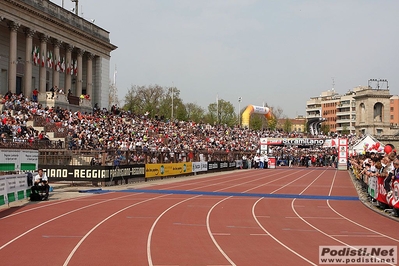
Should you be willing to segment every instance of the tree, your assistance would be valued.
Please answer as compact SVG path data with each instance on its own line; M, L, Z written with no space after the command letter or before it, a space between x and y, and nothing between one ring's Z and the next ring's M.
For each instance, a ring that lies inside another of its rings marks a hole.
M229 126L234 126L237 120L237 116L234 110L234 105L229 102L227 102L222 99L221 99L219 100L218 101L218 105L217 103L213 103L209 104L208 109L208 113L206 116L206 120L208 123L215 124L213 123L220 124L225 124Z
M249 128L256 130L260 130L267 126L267 122L264 116L265 115L253 114L252 114L250 119Z
M172 118L172 107L173 109L173 118L181 120L185 120L187 117L187 112L183 103L179 96L180 92L177 88L165 88L158 85L142 86L137 86L135 85L129 90L125 97L125 102L124 109L132 112L138 114L143 114L147 111L151 117L155 117L155 116L168 118ZM172 104L172 96L173 98L173 107Z
M186 108L182 101L180 97L180 90L179 90L175 87L170 87L165 89L165 95L161 103L159 108L160 110L159 112L165 117L172 119L185 120L187 119L187 113Z
M188 103L184 106L186 107L187 115L187 120L189 120L197 122L197 123L205 119L205 110L201 107L198 105L194 103Z
M349 129L347 125L343 125L343 128L341 134L346 135L348 135L350 133Z
M324 135L328 135L329 131L330 133L330 128L329 124L325 123L322 123L321 126L320 130Z
M290 133L292 130L292 123L290 119L286 118L284 122L283 127L284 132Z
M157 85L153 85L155 86L150 85L149 87L141 86L132 86L128 92L125 97L125 102L124 109L132 112L138 114L143 114L148 111L152 118L158 112L157 108L159 107L160 103L165 96L164 89Z
M268 128L271 130L276 130L277 125L277 121L278 121L276 117L273 115L271 119L267 120Z
M272 112L272 116L269 120L265 119L267 126L265 127L271 130L276 130L278 124L279 118L280 120L283 116L283 111L281 107L270 107L266 106L270 109L271 114Z

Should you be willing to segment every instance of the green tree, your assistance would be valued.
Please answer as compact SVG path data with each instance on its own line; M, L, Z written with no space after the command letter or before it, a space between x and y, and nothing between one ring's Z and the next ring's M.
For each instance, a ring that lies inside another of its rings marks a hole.
M213 103L209 104L208 108L208 112L205 118L206 118L206 122L214 124L214 123L219 124L226 124L229 126L233 126L236 124L237 120L237 116L235 112L233 104L229 102L227 102L222 99L221 99L219 100L218 101L218 105L217 103Z
M324 135L328 135L329 131L330 133L330 128L329 124L325 123L322 123L321 126L320 131L324 133Z
M286 118L284 122L283 127L284 132L290 133L292 130L292 123L290 119Z
M267 120L268 128L271 130L276 130L277 125L277 121L278 121L276 117L274 115L270 118L272 119Z
M160 113L166 117L171 119L186 120L187 120L187 111L185 106L181 98L180 97L180 90L179 90L175 87L170 87L166 89L165 90L165 96L160 104Z
M172 118L172 107L173 109L173 118L181 120L187 119L187 112L185 106L180 98L180 91L176 88L165 88L158 85L142 86L137 86L135 85L128 91L125 97L125 104L123 108L137 114L143 114L147 111L151 117L155 117L156 115L159 117ZM172 103L172 96L173 98L173 106Z
M344 125L341 133L344 135L348 135L350 133L349 129L347 125Z
M194 103L187 103L185 105L187 113L187 120L189 120L197 122L197 123L203 121L205 117L205 110L201 107L198 105Z
M149 113L152 118L157 112L160 105L165 97L165 91L161 86L157 85L151 85L147 87L143 86L132 86L130 90L127 93L125 97L125 102L124 109L132 112L138 114L142 114L146 112L150 112Z
M306 119L304 122L304 132L310 133L309 132L309 126Z

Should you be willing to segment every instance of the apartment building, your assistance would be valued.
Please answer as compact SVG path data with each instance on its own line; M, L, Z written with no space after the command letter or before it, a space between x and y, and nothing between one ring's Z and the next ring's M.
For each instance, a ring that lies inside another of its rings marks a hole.
M337 94L334 89L324 92L318 97L313 97L307 101L306 110L306 117L308 121L314 121L318 118L326 123L331 132L339 134L371 134L375 136L392 135L399 133L399 97L390 95L389 89L374 89L369 86L359 86L342 95Z

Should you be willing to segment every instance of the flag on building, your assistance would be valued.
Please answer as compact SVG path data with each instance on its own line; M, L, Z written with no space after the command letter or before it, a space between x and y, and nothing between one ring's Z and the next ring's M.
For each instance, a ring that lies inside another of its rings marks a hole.
M73 73L76 77L78 73L77 61L76 59L74 62L73 71Z
M49 51L47 53L47 68L52 68L53 66L53 62L52 53L53 52Z
M43 52L42 51L41 65L43 67L45 67L45 56Z
M68 74L70 74L71 69L70 64L68 61L66 64L67 65L66 72Z
M60 59L56 57L58 56L54 55L54 67L55 71L60 72Z
M35 65L40 65L40 54L39 47L35 47L34 60Z
M63 56L61 63L61 72L65 72L65 59Z
M38 59L39 61L37 53L38 51L38 47L35 46L32 51L32 57L34 65L37 65L38 63Z
M72 60L70 67L70 75L72 76L74 73L74 64L75 60Z

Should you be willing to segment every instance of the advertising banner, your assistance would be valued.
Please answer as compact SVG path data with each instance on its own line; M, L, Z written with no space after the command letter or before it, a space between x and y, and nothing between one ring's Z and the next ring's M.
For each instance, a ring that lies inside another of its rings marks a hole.
M134 164L132 165L121 165L116 168L112 166L93 166L63 165L39 165L43 169L48 177L50 182L55 181L86 181L103 182L113 180L127 179L132 178L145 176L145 164Z
M219 170L220 169L219 164L219 162L208 162L208 171L217 170Z
M183 163L178 163L156 164L146 164L145 167L145 177L148 178L160 177L169 176L174 176L188 174L192 173L192 163L190 162L187 162Z
M338 167L336 167L340 170L347 170L348 150L348 144L347 139L341 138L338 142Z
M28 189L27 180L27 175L25 174L22 174L18 175L11 175L1 176L0 179L0 205L8 204L9 203L17 200L21 200L26 198L27 196L26 190Z
M272 169L276 168L276 157L268 157L268 168Z
M262 141L262 144L268 146L266 145L285 146L303 146L307 147L312 146L323 146L325 142L325 139L309 138L267 138L266 141Z
M208 163L206 162L193 162L192 165L192 171L195 172L203 172L208 170Z
M387 198L388 204L396 209L399 209L399 183L396 179L393 184L392 193L389 193L387 196Z
M384 187L384 177L377 177L377 187L376 200L382 203L387 204L388 204L386 197L386 191Z
M2 149L0 152L0 171L35 171L38 167L38 150L22 150Z

